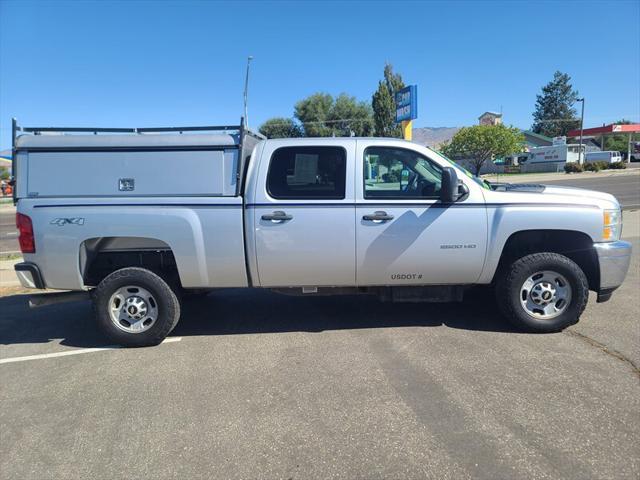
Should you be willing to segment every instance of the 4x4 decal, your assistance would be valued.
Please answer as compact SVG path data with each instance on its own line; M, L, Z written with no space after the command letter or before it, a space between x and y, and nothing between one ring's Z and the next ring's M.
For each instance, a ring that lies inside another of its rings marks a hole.
M53 225L63 226L68 224L71 225L84 225L85 219L81 217L76 217L72 218L58 218L54 219L49 223Z

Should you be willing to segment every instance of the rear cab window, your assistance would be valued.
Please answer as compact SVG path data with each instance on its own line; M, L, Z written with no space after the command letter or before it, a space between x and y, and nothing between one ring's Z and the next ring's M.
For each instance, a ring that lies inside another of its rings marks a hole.
M345 199L346 171L346 152L344 148L333 146L301 146L299 147L284 147L276 149L271 157L267 176L267 190L269 195L275 199Z

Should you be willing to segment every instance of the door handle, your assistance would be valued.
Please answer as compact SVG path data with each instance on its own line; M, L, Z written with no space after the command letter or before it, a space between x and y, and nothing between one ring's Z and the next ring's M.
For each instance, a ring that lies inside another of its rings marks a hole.
M261 216L261 219L266 221L281 222L290 220L294 217L291 215L287 214L283 211L274 211L274 212L270 214L266 214Z
M387 214L385 211L377 211L372 214L365 215L361 218L366 221L382 222L392 220L395 216Z

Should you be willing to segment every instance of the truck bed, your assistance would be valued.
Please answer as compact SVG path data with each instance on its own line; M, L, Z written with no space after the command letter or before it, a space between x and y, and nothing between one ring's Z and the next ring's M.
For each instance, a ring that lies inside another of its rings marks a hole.
M153 268L175 267L184 288L241 287L248 285L245 256L242 185L245 165L255 145L262 137L246 129L241 121L240 126L94 129L86 128L20 128L14 120L14 172L17 183L14 198L22 215L27 215L35 226L35 253L25 253L25 259L38 265L48 288L77 290L93 285L91 269L96 265L111 266L135 260L136 264Z

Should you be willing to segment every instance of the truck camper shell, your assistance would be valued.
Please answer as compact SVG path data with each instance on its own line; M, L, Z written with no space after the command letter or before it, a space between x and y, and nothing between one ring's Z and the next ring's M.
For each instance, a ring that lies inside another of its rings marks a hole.
M85 128L21 127L13 120L13 173L15 181L14 201L27 197L36 198L102 196L236 196L240 194L246 163L255 145L265 137L246 128L242 120L240 125L224 126L170 127L146 128Z

